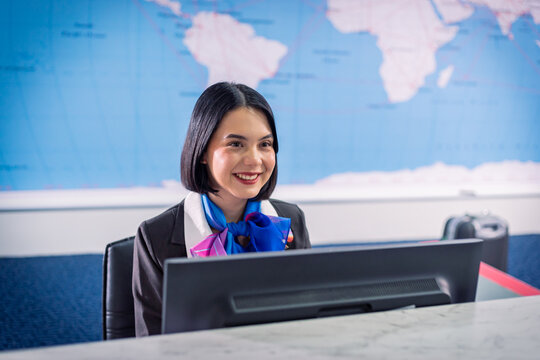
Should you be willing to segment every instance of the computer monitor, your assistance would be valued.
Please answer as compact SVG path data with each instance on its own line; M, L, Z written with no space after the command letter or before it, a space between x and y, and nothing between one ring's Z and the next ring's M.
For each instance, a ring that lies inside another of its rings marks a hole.
M468 239L423 243L413 243L378 246L361 246L333 247L277 252L240 254L231 256L189 259L169 259L165 262L162 323L162 333L181 332L269 322L378 311L413 306L417 307L474 301L476 293L482 241L477 239Z

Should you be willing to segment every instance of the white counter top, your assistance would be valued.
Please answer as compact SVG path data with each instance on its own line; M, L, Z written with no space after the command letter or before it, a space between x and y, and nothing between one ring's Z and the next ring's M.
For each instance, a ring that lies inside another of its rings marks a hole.
M259 325L152 337L140 339L129 339L6 352L0 353L0 359L144 359L257 359L359 359L363 358L376 359L538 359L540 352L540 296L532 296L480 302L337 317Z

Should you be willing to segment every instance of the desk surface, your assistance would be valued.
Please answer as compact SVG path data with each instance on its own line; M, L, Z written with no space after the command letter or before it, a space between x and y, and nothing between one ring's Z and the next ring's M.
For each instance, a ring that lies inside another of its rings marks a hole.
M130 339L62 346L0 353L0 359L91 359L104 358L127 359L233 359L237 360L246 359L358 359L363 357L381 359L407 358L412 359L510 359L538 359L540 352L540 296L525 297L452 305L297 321L150 337L141 339Z

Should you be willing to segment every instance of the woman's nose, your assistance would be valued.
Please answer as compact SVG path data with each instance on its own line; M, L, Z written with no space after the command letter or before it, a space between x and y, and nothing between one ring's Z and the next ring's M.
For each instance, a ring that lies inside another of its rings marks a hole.
M249 148L244 157L244 163L247 165L257 165L261 163L262 161L262 155L258 149L256 148Z

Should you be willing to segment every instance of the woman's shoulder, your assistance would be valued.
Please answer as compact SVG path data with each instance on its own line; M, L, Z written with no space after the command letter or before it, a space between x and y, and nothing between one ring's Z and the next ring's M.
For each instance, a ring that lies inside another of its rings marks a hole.
M174 224L179 214L183 214L184 200L150 219L146 220L143 224L148 227L162 227L168 224Z
M136 243L138 242L140 247L143 244L154 256L156 260L162 265L166 258L174 256L185 256L184 237L184 232L183 209L184 205L182 200L182 202L171 207L158 215L143 222L139 227L136 238ZM177 248L180 244L180 249Z
M276 199L269 199L269 200L272 205L281 216L290 215L288 216L295 215L302 215L303 217L303 211L295 204Z
M183 232L184 222L183 218L184 208L184 200L166 210L154 217L144 221L139 228L139 232L141 232L147 240L153 243L157 241L161 243L183 243Z

